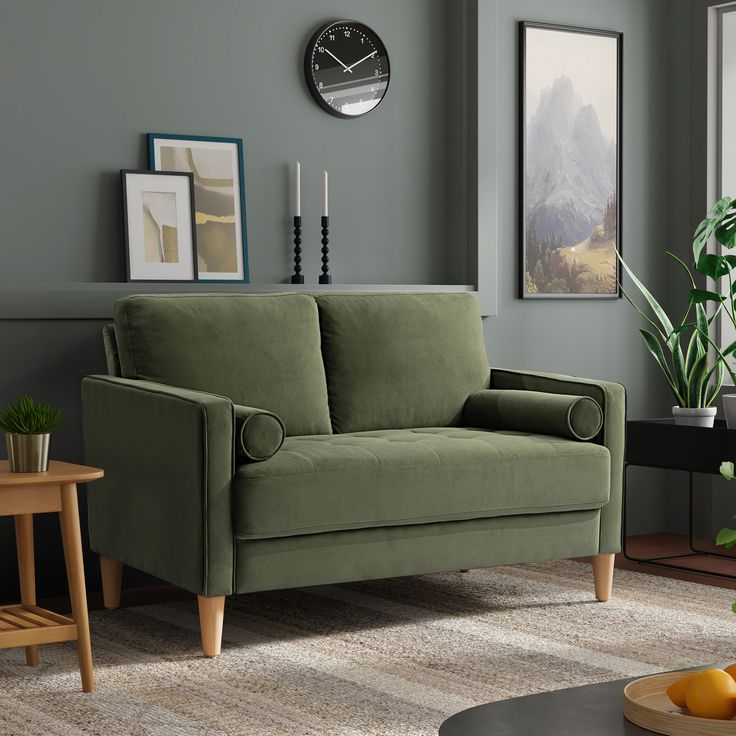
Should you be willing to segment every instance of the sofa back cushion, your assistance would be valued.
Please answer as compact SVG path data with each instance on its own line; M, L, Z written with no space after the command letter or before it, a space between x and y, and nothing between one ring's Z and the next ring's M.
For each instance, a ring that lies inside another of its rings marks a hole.
M326 371L333 432L341 433L368 430L451 426L461 423L464 401L471 393L489 387L490 371L484 345L481 316L476 299L469 294L362 294L358 295L325 295L317 297L322 335L322 351Z
M320 349L319 323L316 303L312 297L297 294L265 295L224 294L220 295L136 295L119 300L115 308L115 329L123 377L148 380L185 388L210 392L228 397L235 403L273 412L283 421L287 435L323 434L331 432L324 370Z

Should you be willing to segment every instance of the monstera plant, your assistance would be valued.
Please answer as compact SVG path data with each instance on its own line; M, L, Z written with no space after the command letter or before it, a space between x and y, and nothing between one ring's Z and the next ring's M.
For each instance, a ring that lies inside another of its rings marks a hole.
M734 280L736 265L736 255L708 253L707 245L713 236L724 249L736 248L736 200L726 197L717 203L696 228L693 243L693 261L696 273L714 280L727 279L727 288L723 294L697 287L693 270L672 252L666 252L685 272L689 287L687 308L682 318L676 322L671 319L659 303L618 254L621 264L646 302L647 309L640 307L622 287L622 293L654 330L640 329L647 348L659 366L677 403L673 410L676 423L712 426L716 411L712 405L717 396L727 372L736 384L736 373L729 361L736 351L736 341L721 349L712 336L714 322L723 309L736 329L736 286ZM714 305L709 314L707 308L708 302Z
M696 228L693 244L693 257L697 272L717 283L720 279L724 286L720 293L697 288L692 289L689 296L690 304L712 302L716 305L711 321L722 311L736 329L736 282L734 278L736 267L736 255L722 253L708 253L707 246L712 237L720 245L719 251L736 249L736 199L725 197L716 203ZM736 383L733 366L729 362L736 352L736 341L722 348L709 339L714 352L721 359L732 380Z

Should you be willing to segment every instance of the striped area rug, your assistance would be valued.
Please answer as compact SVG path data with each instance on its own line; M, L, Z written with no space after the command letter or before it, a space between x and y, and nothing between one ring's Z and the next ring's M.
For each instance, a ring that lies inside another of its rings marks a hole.
M42 647L38 670L26 669L22 650L0 650L0 733L4 736L154 735L169 736L415 736L436 734L441 721L457 711L491 700L736 658L736 617L730 611L733 591L616 570L613 599L605 605L594 602L590 567L579 562L565 561L248 595L227 600L222 656L212 661L200 657L195 601L92 613L92 631L98 692L90 696L81 694L73 644Z

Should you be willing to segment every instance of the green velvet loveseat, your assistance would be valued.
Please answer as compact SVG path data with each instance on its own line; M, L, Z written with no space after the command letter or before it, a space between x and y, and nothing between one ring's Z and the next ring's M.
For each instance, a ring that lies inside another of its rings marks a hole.
M105 469L105 476L88 495L90 541L101 557L105 605L119 606L122 564L133 566L198 595L203 648L207 656L219 654L225 596L247 592L592 555L598 600L609 598L614 553L619 549L625 409L624 389L618 384L570 377L488 368L478 304L469 294L251 295L136 295L119 301L105 338L110 376L86 376L82 385L86 462Z

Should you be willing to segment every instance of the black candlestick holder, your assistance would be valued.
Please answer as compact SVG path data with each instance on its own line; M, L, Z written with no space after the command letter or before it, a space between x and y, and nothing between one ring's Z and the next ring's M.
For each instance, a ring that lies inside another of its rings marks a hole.
M293 216L294 236L294 273L291 277L291 284L304 284L304 277L301 273L301 249L301 232L302 220L301 216Z
M322 245L322 274L319 275L319 284L332 284L332 278L329 272L329 220L329 216L321 216L321 223L322 227L321 231L322 237L321 241Z

